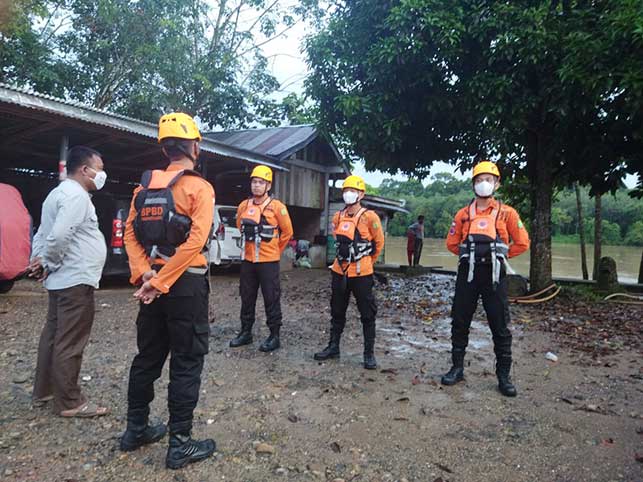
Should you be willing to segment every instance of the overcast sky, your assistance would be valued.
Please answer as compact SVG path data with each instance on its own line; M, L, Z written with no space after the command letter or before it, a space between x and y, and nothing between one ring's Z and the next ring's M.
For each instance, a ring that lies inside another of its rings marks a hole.
M303 82L308 72L303 52L304 38L312 29L303 23L299 23L284 35L267 44L263 48L264 53L269 59L271 71L281 84L281 89L277 94L278 99L290 93L302 94L304 89ZM368 185L379 186L383 179L392 178L399 180L405 180L407 176L384 174L378 171L370 172L365 171L363 164L357 165L354 173L363 177ZM440 172L449 172L459 177L463 175L452 166L444 163L436 163L431 170L431 175ZM626 185L631 188L636 185L636 176L628 176L625 181Z

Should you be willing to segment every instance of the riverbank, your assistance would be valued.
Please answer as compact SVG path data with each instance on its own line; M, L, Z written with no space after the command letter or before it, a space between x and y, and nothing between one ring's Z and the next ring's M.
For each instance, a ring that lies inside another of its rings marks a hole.
M375 372L361 369L361 329L353 302L349 309L349 323L342 341L342 359L328 363L314 362L312 353L327 344L329 283L327 271L297 270L282 274L284 324L283 349L268 355L255 349L267 333L262 313L255 328L255 345L232 351L226 344L238 328L238 279L233 273L213 277L211 303L215 321L203 379L201 398L195 417L195 437L214 436L221 450L216 457L176 473L163 468L167 440L125 455L117 451L117 440L123 428L128 367L135 352L135 307L131 287L113 287L96 293L98 313L82 369L83 387L90 397L111 407L113 415L97 420L66 420L52 415L47 408L32 409L29 402L38 338L47 302L46 294L33 283L21 282L10 294L0 297L0 400L4 409L0 418L0 476L9 481L157 481L162 482L318 480L391 481L573 481L642 480L643 466L636 458L643 456L643 358L640 327L643 310L636 306L592 305L562 297L554 303L533 308L512 307L515 359L514 378L520 394L513 400L497 393L490 333L481 310L476 313L467 360L466 382L447 388L439 385L439 376L449 368L449 313L454 279L448 276L430 275L410 278L388 275L386 284L375 285L379 307L376 352L380 366ZM158 384L153 414L166 420L167 369ZM268 444L269 454L258 454L257 443ZM556 364L544 358L549 350L559 356Z

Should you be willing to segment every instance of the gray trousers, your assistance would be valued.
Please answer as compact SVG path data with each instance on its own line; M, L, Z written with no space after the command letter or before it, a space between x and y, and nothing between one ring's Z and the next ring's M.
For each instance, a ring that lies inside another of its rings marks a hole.
M417 238L416 236L414 245L413 262L413 266L418 266L420 261L423 245L423 239L421 238Z

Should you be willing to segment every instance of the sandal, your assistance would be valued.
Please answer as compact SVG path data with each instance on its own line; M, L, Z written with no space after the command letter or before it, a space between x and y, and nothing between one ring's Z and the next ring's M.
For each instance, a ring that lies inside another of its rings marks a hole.
M51 401L54 399L54 395L49 395L44 397L38 398L34 398L32 401L32 406L35 407L42 407L47 404L47 402Z
M87 418L98 417L110 414L110 409L106 407L101 407L94 403L89 401L77 408L63 411L60 412L60 416L68 418L76 417L79 418Z

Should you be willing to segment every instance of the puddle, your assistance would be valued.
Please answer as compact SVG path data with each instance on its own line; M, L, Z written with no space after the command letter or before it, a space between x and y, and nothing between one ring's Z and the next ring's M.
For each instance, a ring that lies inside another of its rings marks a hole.
M403 356L429 350L440 352L449 351L451 347L451 319L441 319L435 321L430 325L408 328L408 325L382 327L377 330L383 334L387 341L387 347L394 356ZM468 350L477 351L488 347L491 343L491 335L487 325L473 320L470 333Z

